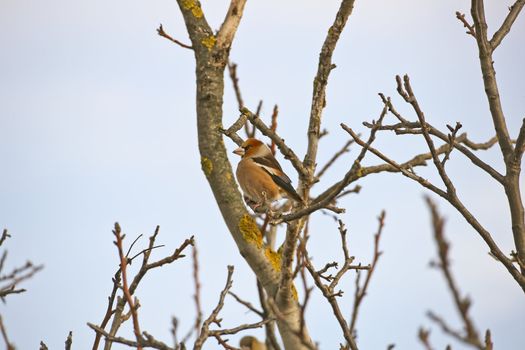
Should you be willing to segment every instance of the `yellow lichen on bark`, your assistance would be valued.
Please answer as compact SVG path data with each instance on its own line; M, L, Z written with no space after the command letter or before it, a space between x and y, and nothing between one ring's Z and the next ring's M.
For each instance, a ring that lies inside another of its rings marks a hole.
M209 159L205 157L201 157L201 167L206 176L209 177L211 174L213 170L213 164L210 159Z
M193 0L183 0L182 3L182 7L186 10L190 10L194 17L199 18L203 17L203 12L200 6L197 1Z
M296 288L294 284L292 282L291 290L292 288L292 295L294 300L298 301L298 293Z
M272 266L275 271L280 271L281 269L281 255L277 252L273 251L271 248L267 247L265 250L265 255L268 259Z
M255 244L257 248L261 248L263 244L262 237L261 233L257 225L252 217L248 214L244 214L240 220L238 226L241 233L245 241Z
M214 35L209 35L211 36L206 37L200 41L202 42L201 43L210 50L214 47L215 44L217 39L216 38Z

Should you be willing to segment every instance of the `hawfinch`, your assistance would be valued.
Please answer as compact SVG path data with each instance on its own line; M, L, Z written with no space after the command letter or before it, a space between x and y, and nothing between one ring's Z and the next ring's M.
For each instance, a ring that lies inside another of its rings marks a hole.
M303 202L302 198L299 196L291 184L291 180L282 170L281 166L272 154L271 150L262 142L253 138L249 138L240 147L232 152L242 157L237 167L236 176L244 195L246 202L254 209L262 205L279 199L284 196L299 202Z
M265 350L267 349L264 343L259 342L255 337L251 336L245 336L241 339L240 344L240 346L241 350Z

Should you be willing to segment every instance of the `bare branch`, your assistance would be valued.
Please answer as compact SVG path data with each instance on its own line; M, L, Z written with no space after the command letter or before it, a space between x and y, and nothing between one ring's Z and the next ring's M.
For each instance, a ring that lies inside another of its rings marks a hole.
M71 350L72 343L73 341L72 339L73 335L72 331L69 331L68 337L66 338L65 345L65 350Z
M365 143L360 144L362 148L356 159L354 161L351 167L344 176L342 180L338 182L326 190L313 200L311 202L307 207L300 209L287 215L282 215L275 218L274 223L289 222L302 218L318 210L323 208L331 210L337 213L342 213L346 210L334 207L332 205L333 200L344 190L346 186L361 176L359 173L362 169L360 164L375 139L376 132L382 124L382 122L387 113L387 106L385 105L379 117L378 121L373 123L368 141ZM348 128L345 124L341 124L343 129ZM352 135L355 142L356 138Z
M492 59L493 48L487 37L487 25L485 15L484 5L482 0L472 0L471 12L476 32L476 36L479 52L480 63L483 76L483 80L493 122L502 154L505 159L506 164L513 149L507 126L503 112ZM499 44L506 32L501 32L495 39L494 44Z
M142 349L141 340L141 334L137 311L135 303L131 295L128 284L126 268L128 264L128 261L123 251L123 236L121 233L121 229L119 224L115 222L115 228L113 232L116 239L115 243L117 247L120 259L120 268L122 276L122 284L123 292L130 309L132 315L133 321L133 327L134 331L137 341L137 349L140 350Z
M369 151L393 167L405 176L412 179L420 184L425 187L436 193L444 198L448 197L447 196L446 192L440 189L429 182L425 179L417 175L413 172L399 164L368 144L361 140L357 134L350 128L343 124L342 125L343 129L348 132L359 145L364 148L366 147L368 151Z
M277 105L274 105L274 106L271 118L271 124L270 128L275 134L277 130L277 119L279 110ZM276 144L274 140L272 140L271 147L270 146L273 155L277 154L276 153Z
M17 289L18 284L33 277L37 273L43 269L43 265L35 265L30 261L28 261L20 267L16 267L9 273L0 275L0 284L0 300L5 301L5 296L12 294L19 294L25 292L25 289ZM0 238L0 246L4 243L7 238L11 237L7 229L4 229ZM5 262L7 258L7 250L5 250L0 259L0 272L3 270Z
M327 34L320 53L317 73L314 79L314 83L309 123L308 132L308 142L307 151L303 162L307 172L301 176L301 180L306 187L310 187L313 183L316 164L318 145L320 135L320 131L322 112L326 104L326 89L330 72L336 67L332 62L332 56L340 36L353 9L354 4L354 0L343 0L340 6L335 19Z
M219 301L217 305L212 312L208 318L204 321L199 334L194 344L193 350L197 350L201 349L204 343L211 334L210 327L211 323L217 323L220 327L220 320L218 316L224 305L224 301L226 296L228 292L232 286L232 277L234 270L234 266L230 265L226 268L228 268L228 272L226 284L224 288L220 294Z
M508 31L524 4L523 0L518 0L511 9L501 28L495 34L491 43L487 37L487 26L483 0L472 0L471 12L476 30L480 64L483 77L484 87L498 141L506 168L506 172L504 185L510 210L514 242L520 259L525 260L525 210L521 196L520 181L521 159L515 159L516 152L513 148L500 98L492 56L494 49L501 41ZM525 270L521 272L521 277L525 277ZM525 284L520 283L521 287L525 290Z
M217 35L217 47L220 49L229 49L232 43L235 34L239 25L243 12L246 0L231 0L230 5L225 18Z
M433 350L433 347L431 346L429 336L430 338L430 331L426 329L422 328L420 328L418 332L418 337L421 342L426 350Z
M230 346L227 342L229 341L228 339L224 340L222 339L220 335L216 335L213 337L215 337L217 341L224 349L229 350L243 350L238 348Z
M201 304L200 293L200 286L201 288L199 277L198 250L195 243L192 247L193 275L193 279L195 291L193 298L195 303L196 311L196 315L194 325L189 331L183 339L181 343L186 343L193 333L198 333L201 326L202 318L203 317Z
M522 122L522 125L519 132L516 142L515 148L514 161L517 163L521 162L521 158L522 158L525 151L525 117Z
M358 271L358 278L356 278L356 285L354 301L350 324L350 333L354 334L356 330L356 325L359 308L363 300L367 293L368 288L374 271L377 265L378 260L382 253L379 249L379 244L380 240L383 230L384 226L384 222L386 214L385 211L382 211L378 218L378 227L377 232L374 236L374 248L372 262L366 276L365 281L362 287L359 284L359 277L360 271Z
M355 141L353 140L348 140L340 150L334 154L330 160L325 164L317 174L315 177L317 179L321 178L326 171L336 162L336 160L344 154L350 151L349 150L350 145Z
M501 26L494 34L490 42L492 50L496 49L504 38L509 32L514 22L525 4L525 0L518 0L508 9L510 10L504 21Z
M488 246L491 252L505 267L522 288L525 290L525 278L514 266L512 262L500 249L490 234L463 204L457 196L449 196L449 194L429 182L425 179L408 170L401 165L392 160L376 149L368 145L362 140L358 136L354 131L343 124L343 128L353 137L357 144L363 147L366 146L369 151L396 169L405 176L417 182L424 187L441 196L452 204L471 226L477 231Z
M277 340L275 332L275 322L271 322L265 325L266 342L268 350L282 350ZM273 314L266 297L266 293L262 285L258 279L257 281L257 287L259 299L261 306L263 310L263 319L273 318Z
M163 37L184 48L188 49L193 50L193 47L189 45L183 43L167 34L164 30L162 24L160 24L158 29L157 30L158 35Z
M130 312L127 316L123 314L124 308L128 298L115 297L119 288L124 288L120 285L121 279L121 269L119 268L113 278L113 288L108 300L108 305L103 319L99 328L104 330L113 316L113 319L109 333L109 337L105 337L106 341L105 349L110 349L112 339L116 334L122 323L130 316L132 316L132 310L136 310L138 305L134 308L130 308ZM153 263L149 263L151 253L156 246L155 241L160 229L158 225L154 232L149 238L149 243L148 247L132 258L126 258L127 264L130 264L132 260L141 255L143 256L140 271L136 274L128 288L130 295L133 295L135 291L142 279L149 270L171 263L184 256L182 253L187 246L194 244L193 236L189 239L185 240L178 249L176 249L172 255ZM94 350L98 349L102 333L97 331L92 349ZM116 298L117 302L115 308L112 307Z
M463 342L474 346L481 350L485 349L480 338L477 330L472 320L469 315L469 309L471 304L469 299L462 297L450 269L450 264L448 256L449 249L449 245L444 235L444 220L440 215L436 206L429 197L426 197L427 204L431 212L434 235L438 250L439 263L436 265L443 273L449 290L453 297L454 303L462 321L466 335L462 335L460 332L454 331L446 325L445 321L431 312L428 313L429 318L440 325L444 332Z
M260 328L265 325L274 320L272 319L265 319L263 320L255 323L249 324L245 324L232 328L228 329L212 330L209 331L209 336L224 335L230 335L235 334L242 331L250 329L255 329Z
M476 165L486 172L503 185L504 180L502 175L488 164L484 162L471 152L468 148L475 150L486 150L493 146L497 141L497 137L492 138L486 142L482 143L476 143L469 140L466 133L457 136L452 144L454 148L458 150L471 160ZM385 98L384 94L380 94L382 101L387 105L389 110L400 122L400 123L392 125L385 125L380 128L380 130L392 130L396 132L396 134L422 134L421 125L419 122L410 122L401 116L401 115L394 107L389 98ZM429 133L439 138L445 142L450 142L447 135L437 129L427 122L426 123ZM371 127L369 123L363 123L367 127Z
M403 76L403 87L401 84L401 78L396 75L396 79L398 86L398 92L404 97L407 102L411 104L418 117L423 135L430 151L431 152L433 161L443 182L446 186L448 195L455 196L456 191L455 188L447 174L444 168L444 162L442 163L439 158L432 139L429 134L424 114L420 107L418 102L413 92L408 75Z
M475 30L471 24L465 19L465 14L463 14L458 11L456 11L456 18L462 22L464 26L464 27L468 29L466 33L476 38L476 35Z
M3 229L2 236L0 238L0 247L8 237L12 237L8 234L8 230L7 229Z
M243 142L243 139L239 136L237 135L237 131L241 129L242 127L247 125L247 116L243 114L241 114L239 118L227 129L221 129L220 131L225 135L231 139L239 146L241 146Z
M99 333L108 341L122 344L133 348L148 347L160 350L175 350L162 342L157 340L152 336L146 332L144 332L144 338L141 337L138 342L121 337L117 337L107 332L103 329L91 323L86 324L97 333Z
M325 298L329 303L343 333L345 339L351 350L357 350L358 348L356 344L353 336L343 315L341 311L338 303L336 297L342 295L339 293L334 293L334 291L331 287L326 285L322 282L320 274L316 271L311 262L308 256L307 250L303 252L305 266L314 280L314 282Z
M237 67L238 67L236 63L230 63L229 61L228 65L228 69L230 78L232 82L235 94L238 104L238 108L240 109L244 107L244 103L241 92L239 84L239 80L237 74ZM240 129L240 128L236 130L236 131Z
M7 350L15 350L15 346L9 341L6 329L4 325L2 316L0 314L0 331L4 340L5 344ZM4 233L8 232L6 231L8 230L4 230Z
M264 318L264 312L261 311L256 308L249 302L242 299L234 293L230 291L227 293L232 296L236 301L242 305L244 305L246 308L260 316L262 318Z
M194 329L197 332L199 328L202 321L202 315L203 315L202 311L200 295L200 288L201 286L199 278L199 270L198 255L198 251L195 243L192 248L193 268L193 275L194 285L195 291L194 298L196 309L197 316L196 317Z

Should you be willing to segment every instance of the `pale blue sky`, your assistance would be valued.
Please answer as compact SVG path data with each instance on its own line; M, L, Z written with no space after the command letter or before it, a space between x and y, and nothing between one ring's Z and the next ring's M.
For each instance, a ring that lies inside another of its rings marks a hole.
M0 228L8 228L13 237L7 242L9 268L28 260L45 264L45 270L23 285L29 292L10 297L0 309L12 341L21 349L35 349L43 339L50 348L61 348L69 330L73 331L75 349L89 348L94 335L85 322L101 322L117 261L111 228L118 220L129 238L152 232L157 224L161 226L159 241L167 247L154 252L160 258L194 233L200 251L204 312L210 313L225 282L227 263L236 265L233 291L256 304L254 278L228 235L200 167L196 135L194 65L193 53L156 36L155 30L161 22L167 32L184 42L189 42L176 1L51 1L0 0ZM320 165L348 138L338 125L342 121L365 133L360 121L376 118L381 109L378 91L391 96L399 110L416 118L396 95L394 75L408 73L428 121L443 128L460 120L473 140L484 141L493 135L474 42L454 16L456 9L468 13L469 1L374 0L358 1L333 57L337 67L331 74L323 125L331 132L321 143ZM430 326L424 314L430 308L446 316L452 325L459 325L443 277L427 265L436 255L421 187L398 175L379 175L362 180L362 194L345 199L350 252L365 264L370 258L377 217L382 208L387 211L381 261L358 320L359 342L362 349L383 349L392 342L400 349L418 349L417 332L420 325ZM244 100L252 109L263 98L265 117L276 103L280 109L279 130L290 146L303 156L313 78L321 45L338 8L339 1L249 1L230 56L238 68ZM437 201L446 216L454 271L463 291L473 298L472 314L481 332L490 326L497 349L520 349L525 333L523 293L502 267L489 257L480 237L444 202ZM140 312L141 327L169 343L170 316L177 315L184 331L193 323L191 260L187 259L150 274L136 293L143 306ZM455 152L448 166L462 197L507 253L513 248L508 213L502 189ZM494 56L508 127L515 136L525 110L525 20L522 15ZM324 300L316 292L308 311L310 332L323 349L334 349L343 340ZM316 213L311 228L310 250L317 267L332 259L340 244L336 226L330 218ZM380 135L376 145L399 161L426 150L422 140ZM257 320L230 299L222 315L226 326ZM486 1L490 34L501 23L511 2ZM357 153L355 148L318 184L317 193L342 176ZM218 29L228 1L205 1L201 3L211 25ZM236 104L229 80L225 81L225 125L237 118ZM353 278L347 278L343 307L347 316L351 311ZM435 326L430 337L438 350L450 342ZM481 155L501 170L502 166L497 149ZM280 158L285 169L296 184L293 168ZM431 167L421 173L437 180ZM369 155L365 164L377 164L378 160ZM122 334L133 336L126 326ZM233 150L234 144L226 139L226 145ZM206 349L217 348L211 340ZM454 349L464 348L452 342Z

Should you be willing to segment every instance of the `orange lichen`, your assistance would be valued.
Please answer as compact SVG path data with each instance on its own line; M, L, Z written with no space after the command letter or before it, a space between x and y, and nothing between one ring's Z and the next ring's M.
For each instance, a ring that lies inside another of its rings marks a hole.
M240 231L245 241L255 244L257 248L261 248L263 244L262 237L261 233L254 219L248 214L244 214L241 218L238 225Z
M281 255L277 252L273 251L269 246L265 250L265 255L273 268L276 271L281 271Z

